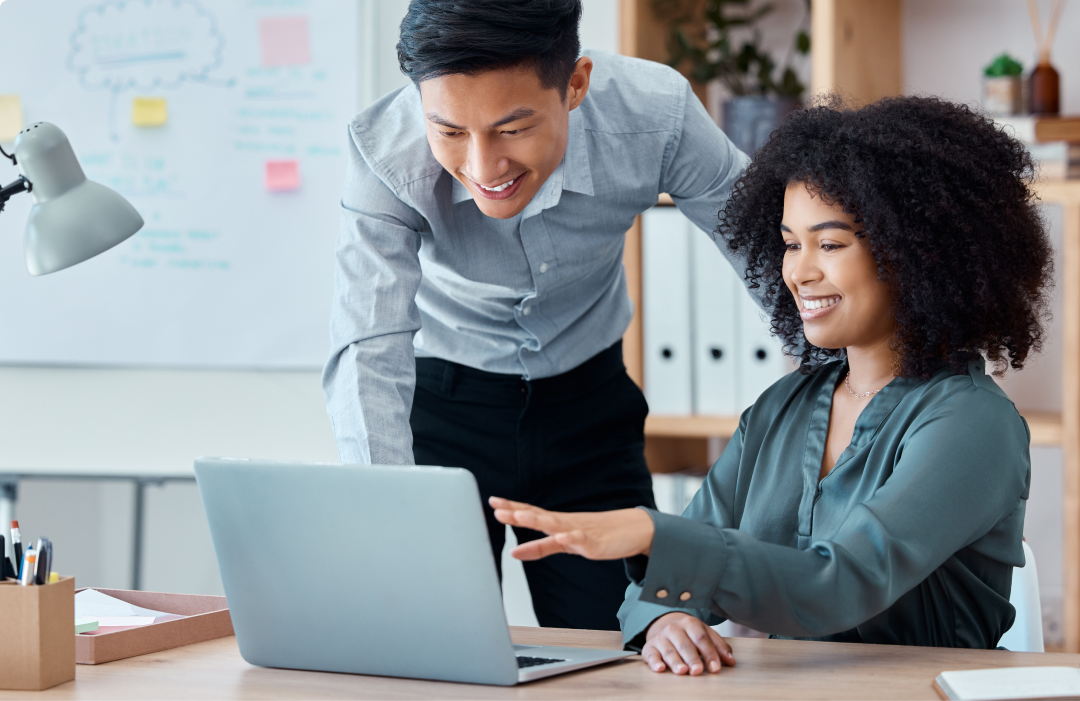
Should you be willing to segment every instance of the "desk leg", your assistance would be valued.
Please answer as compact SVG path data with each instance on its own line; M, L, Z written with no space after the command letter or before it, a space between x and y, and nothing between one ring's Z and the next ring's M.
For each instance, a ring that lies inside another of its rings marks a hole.
M13 546L11 542L9 525L12 520L16 518L15 511L18 489L18 481L14 478L4 478L4 481L0 481L0 526L5 538L5 552L0 552L0 562L5 555L12 558L13 565L17 568L19 564L14 564L14 555Z
M132 590L141 590L141 579L144 531L145 492L147 484L146 480L135 478L134 485L133 532L131 586Z
M1063 307L1065 311L1063 321L1063 405L1062 410L1063 494L1063 609L1065 640L1065 652L1080 653L1080 202L1066 202L1063 206L1064 221L1063 234Z

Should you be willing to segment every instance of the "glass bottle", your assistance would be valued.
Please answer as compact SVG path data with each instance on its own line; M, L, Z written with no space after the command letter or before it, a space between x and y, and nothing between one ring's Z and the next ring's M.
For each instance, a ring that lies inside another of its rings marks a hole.
M1030 110L1032 114L1040 114L1057 115L1060 110L1060 85L1059 74L1050 63L1048 57L1041 57L1039 62L1029 77Z

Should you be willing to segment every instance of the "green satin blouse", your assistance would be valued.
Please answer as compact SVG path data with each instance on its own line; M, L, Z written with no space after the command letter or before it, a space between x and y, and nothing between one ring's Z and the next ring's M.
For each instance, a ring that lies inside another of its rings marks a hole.
M846 370L846 361L833 361L809 375L794 373L774 384L742 415L739 428L682 517L650 512L656 528L650 557L627 562L632 581L619 615L627 647L639 650L649 623L667 612L683 611L714 625L727 619L776 636L836 641L993 649L1016 615L1009 600L1013 568L1025 564L1021 543L1030 472L1028 425L978 360L961 375L943 368L927 381L897 378L874 396L857 420L851 442L827 477L819 481L833 392Z

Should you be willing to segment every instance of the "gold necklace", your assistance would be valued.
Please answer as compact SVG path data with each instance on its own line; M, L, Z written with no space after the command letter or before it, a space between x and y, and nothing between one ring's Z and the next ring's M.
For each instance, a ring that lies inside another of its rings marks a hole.
M849 374L845 376L845 385L848 391L853 397L860 398L866 398L878 393L882 389L868 391L868 392L861 394L854 392L850 386L849 381Z

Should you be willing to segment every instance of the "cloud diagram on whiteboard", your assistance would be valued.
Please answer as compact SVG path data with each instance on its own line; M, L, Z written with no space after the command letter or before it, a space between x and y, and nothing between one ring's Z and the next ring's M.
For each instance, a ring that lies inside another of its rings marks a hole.
M236 80L214 78L211 74L222 66L225 42L214 15L193 0L119 0L88 7L79 14L70 42L68 68L78 76L80 84L88 90L108 90L111 94L109 121L112 141L118 140L116 105L121 93L176 89L188 82L231 88Z

